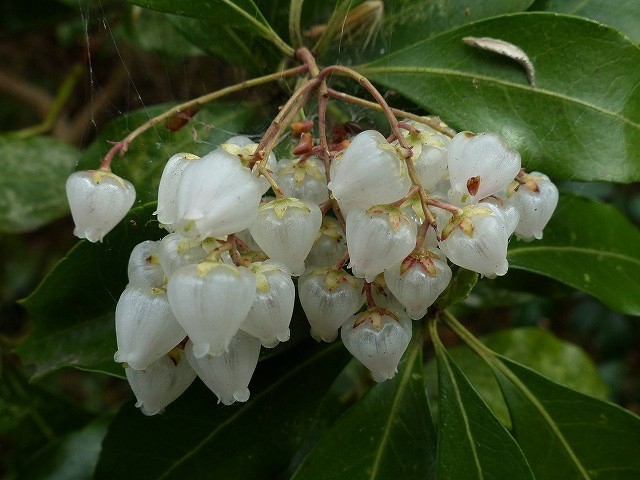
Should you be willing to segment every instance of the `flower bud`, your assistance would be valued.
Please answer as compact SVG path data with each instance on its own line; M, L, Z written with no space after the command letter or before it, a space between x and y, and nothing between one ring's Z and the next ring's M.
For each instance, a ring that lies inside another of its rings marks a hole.
M304 311L311 327L311 335L316 341L332 342L337 336L340 326L363 305L364 299L362 292L363 282L349 274L344 269L319 268L310 271L301 276L298 283L298 294Z
M329 199L323 162L315 156L312 156L304 159L300 158L295 159L281 160L278 163L274 173L275 180L287 196L309 201L318 205L322 204Z
M411 181L408 175L405 160L399 156L394 147L377 131L369 130L355 136L346 150L332 161L330 172L331 180L328 186L339 203L357 203L361 209L367 209L374 205L395 202L407 194L411 186Z
M404 312L397 312L393 313L385 309L375 308L353 316L346 321L340 330L343 343L352 355L371 371L372 377L376 382L381 382L394 376L397 371L397 366L409 343L412 335L412 328L411 321Z
M256 277L256 294L250 310L240 329L259 339L263 346L270 348L275 347L278 343L287 341L290 336L289 326L291 321L295 300L295 288L289 272L285 266L272 261L268 261L260 263L254 263L251 268Z
M346 235L348 248L350 256L350 266L355 277L365 278L369 283L380 273L401 261L412 251L415 246L417 233L415 224L404 216L398 208L380 205L372 208L366 212L359 209L354 209L349 212L346 221Z
M452 273L444 255L437 249L424 249L420 254L411 254L401 262L385 272L384 277L390 290L406 309L408 316L414 320L421 319L426 314L428 309L445 289L451 280Z
M524 177L528 180L516 190L513 189L508 192L507 204L513 205L518 211L520 216L519 222L515 230L516 237L525 241L530 241L534 239L542 239L543 235L543 230L553 214L558 202L558 192L557 188L546 175L538 172L533 172Z
M169 352L184 339L186 335L183 329L174 316L164 290L143 285L128 285L121 295L116 306L115 317L115 322L118 350L114 356L114 360L119 363L125 363L135 370L142 370Z
M66 192L75 226L74 233L77 237L86 239L91 242L101 241L125 216L134 203L136 195L135 189L131 183L106 170L77 171L68 177L66 184Z
M250 394L248 386L258 362L260 349L260 340L240 330L231 340L227 351L216 356L195 357L193 344L189 341L185 349L185 355L191 366L198 376L218 398L220 402L226 405L230 405L236 402L246 402L249 398Z
M197 359L206 355L216 356L226 351L231 340L244 321L252 305L256 289L255 276L248 268L206 261L196 265L190 265L179 269L171 275L167 288L169 302L176 317L194 345L193 351Z
M163 412L166 406L173 402L188 388L197 375L183 356L181 349L176 349L169 355L165 355L151 364L143 370L135 370L131 368L125 368L126 377L137 399L136 405L146 415L154 415Z
M304 272L304 261L310 251L321 225L323 215L317 205L311 202L286 197L276 199L260 206L258 216L249 229L251 234L256 242L269 257L284 264L294 276L298 276Z
M469 132L460 132L449 143L447 151L449 173L452 189L465 196L464 202L476 203L480 199L497 193L506 188L518 173L521 167L521 160L518 152L508 148L501 138L496 133L482 133L475 135Z

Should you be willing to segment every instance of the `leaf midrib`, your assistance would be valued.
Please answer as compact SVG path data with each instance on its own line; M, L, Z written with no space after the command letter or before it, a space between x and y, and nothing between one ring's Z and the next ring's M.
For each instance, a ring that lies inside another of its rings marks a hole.
M528 85L512 82L494 77L473 73L469 73L450 69L430 67L414 67L400 66L372 67L362 66L357 69L361 74L382 73L398 73L402 74L423 73L446 76L455 76L474 80L478 80L531 93L544 95L562 100L569 103L575 103L594 110L617 119L635 128L640 130L640 124L616 112L611 111L582 99L570 96L542 88L532 88Z

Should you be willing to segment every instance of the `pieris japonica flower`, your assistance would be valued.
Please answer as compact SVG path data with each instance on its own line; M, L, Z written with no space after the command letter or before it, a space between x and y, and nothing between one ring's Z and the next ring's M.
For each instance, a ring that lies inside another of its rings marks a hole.
M411 184L404 159L397 152L395 147L389 144L379 132L370 130L361 133L354 137L347 149L333 160L330 170L331 180L328 187L341 205L345 204L354 203L363 209L367 209L374 205L394 202L405 196L409 191Z
M257 177L248 170L236 156L228 153L223 148L218 148L196 161L188 165L181 178L177 194L178 217L180 222L185 221L189 225L182 230L187 236L203 239L207 237L221 237L248 228L256 217L263 187Z
M250 232L256 242L269 257L284 264L291 272L294 277L302 274L305 268L304 261L310 251L321 225L322 219L322 213L316 204L311 202L288 197L273 200L260 206L259 212L257 217L250 227Z
M163 289L141 285L130 285L125 288L118 301L115 313L115 321L118 350L113 359L119 363L125 363L135 370L141 370L169 352L184 339L186 335L183 329L176 319L169 305L166 293Z
M324 166L323 162L315 156L311 156L307 158L301 158L282 160L278 161L274 174L275 180L279 185L287 196L309 201L319 205L323 203L329 199Z
M347 251L346 240L339 222L335 218L325 215L318 235L305 262L307 266L327 267L332 265L340 259Z
M380 273L404 259L412 250L415 246L417 233L415 223L406 218L398 208L392 206L378 205L366 211L359 209L354 209L349 212L346 221L346 236L352 271L356 277L365 278L369 283Z
M543 230L550 219L558 203L558 192L557 188L546 175L538 172L523 175L522 183L515 182L514 187L507 190L508 199L506 203L513 206L518 210L520 217L515 233L518 238L527 241L543 238Z
M249 269L212 261L205 261L201 263L180 268L171 275L167 288L169 302L176 317L194 345L193 350L194 356L198 358L208 355L215 356L226 351L231 340L244 321L252 305L256 288L255 276Z
M404 136L413 153L412 160L421 185L429 192L433 192L441 180L446 177L447 169L447 146L449 142L449 138L437 132L426 125L415 122L409 122L417 131L418 133L406 132Z
M318 341L332 342L337 336L338 331L342 324L362 306L365 298L362 294L363 282L349 274L344 269L318 268L305 273L298 281L298 292L301 304L311 327L311 336Z
M165 407L179 397L190 385L196 377L196 374L182 354L182 350L176 349L170 353L160 358L143 370L135 370L131 368L125 368L126 377L137 399L136 405L146 415L153 415L163 412Z
M107 170L96 170L75 172L69 176L66 182L66 192L75 226L74 233L77 237L86 239L91 242L101 241L125 216L134 203L136 195L135 189L131 183Z
M379 274L371 284L371 293L376 305L377 306L393 312L396 311L400 311L404 310L404 306L399 301L393 294L389 288L385 280L384 274Z
M499 192L507 187L518 173L521 167L521 160L518 152L508 148L501 138L496 133L481 133L475 136L470 132L459 132L449 143L447 149L448 167L450 180L452 189L462 195L464 203L475 203L481 199Z
M165 280L165 275L159 259L159 247L158 242L148 240L142 242L134 247L130 255L128 266L128 274L129 284L136 285L144 285L150 287L158 287L162 286Z
M425 316L428 309L448 285L452 277L452 272L446 261L445 255L436 248L434 249L425 249L419 254L412 253L400 263L384 272L384 277L388 287L394 295L406 309L408 316L415 321Z
M393 377L397 371L397 365L409 344L412 334L412 328L411 321L404 312L392 312L378 307L353 316L346 321L341 329L342 341L351 354L370 370L372 377L377 383Z
M508 240L515 227L514 217L511 212L506 216L499 206L486 202L479 205L472 205L464 208L461 214L453 216L442 232L439 247L454 264L479 273L490 278L506 274L508 267L508 262L506 258Z
M158 190L158 198L157 209L154 213L157 215L158 221L171 231L176 231L186 226L180 224L179 220L177 204L177 194L179 185L184 171L190 164L199 159L199 157L195 155L187 153L177 153L169 159L163 171Z
M158 260L163 269L166 276L169 277L178 269L185 266L195 264L205 259L207 252L200 241L182 235L178 233L173 233L166 236L158 242Z
M249 398L250 394L248 386L258 362L260 349L260 340L240 330L231 340L227 351L216 356L195 357L192 342L188 342L185 349L185 355L191 366L198 376L218 398L220 402L226 405L230 405L236 402L246 402Z
M250 310L241 327L242 330L259 339L263 346L270 348L275 347L278 343L287 341L290 336L289 326L291 321L295 299L295 288L289 271L284 265L271 261L252 263L251 268L256 277L256 294Z

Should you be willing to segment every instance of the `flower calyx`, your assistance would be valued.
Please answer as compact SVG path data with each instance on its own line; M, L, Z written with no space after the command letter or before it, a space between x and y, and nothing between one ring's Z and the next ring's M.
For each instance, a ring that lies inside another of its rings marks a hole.
M124 189L126 189L126 185L123 179L117 175L112 172L110 168L100 168L96 170L90 170L93 175L93 181L95 184L99 184L106 178L112 178L117 181L120 186Z
M324 173L319 169L317 165L312 162L306 162L304 158L302 158L286 167L282 168L279 172L281 174L292 174L294 178L295 184L299 187L304 181L306 176L308 175L318 180L322 180L325 178Z
M256 287L263 293L269 292L270 286L267 276L264 274L270 271L283 271L278 266L271 264L260 262L254 262L247 267L255 274L256 282Z
M441 234L441 240L445 240L453 231L456 228L460 228L464 233L470 237L473 237L474 233L474 225L471 219L472 216L488 215L492 214L491 210L486 208L475 205L468 205L463 208L462 212L452 217L444 228Z
M367 210L367 214L371 215L378 214L387 214L389 217L389 222L394 232L397 232L403 221L409 222L409 220L403 213L399 207L393 204L386 204L384 205L375 205Z
M289 208L298 208L303 210L307 212L311 212L309 208L305 203L298 199L291 197L281 197L260 205L259 212L263 212L267 210L273 209L278 219L282 219Z
M394 313L387 309L379 307L375 307L370 309L369 309L359 315L353 325L354 329L358 327L362 324L366 322L370 322L377 330L381 330L383 323L383 317L387 316L400 323L399 319Z
M436 277L437 273L437 269L433 259L438 259L439 257L437 254L427 249L423 249L420 253L412 253L401 263L400 274L406 273L416 262L422 270L429 274L432 277Z

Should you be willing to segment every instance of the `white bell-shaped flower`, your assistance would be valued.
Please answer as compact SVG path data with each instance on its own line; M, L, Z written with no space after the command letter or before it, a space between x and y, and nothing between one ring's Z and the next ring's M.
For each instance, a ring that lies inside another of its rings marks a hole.
M344 344L351 354L370 370L373 379L378 383L391 378L397 373L397 366L409 344L412 334L412 328L411 321L404 312L392 312L378 307L353 316L346 321L341 329L341 337Z
M251 268L256 277L256 294L250 310L240 329L259 339L263 346L269 348L275 347L278 343L287 341L290 336L289 326L291 321L295 300L295 288L289 271L284 265L271 261L254 263Z
M404 134L406 141L412 149L413 154L412 159L418 178L422 186L431 193L436 190L438 183L446 177L448 164L446 148L449 142L449 138L437 132L426 125L415 122L409 122L417 131L417 133L408 131Z
M136 405L146 415L154 415L163 412L166 406L178 398L191 384L196 377L196 374L180 350L175 351L160 358L143 370L135 370L131 368L125 368L126 377L137 399Z
M346 236L350 259L350 267L356 277L365 278L367 282L371 282L376 276L404 259L415 247L417 231L415 224L402 214L397 207L380 205L365 211L356 208L349 212L346 221Z
M73 219L75 224L74 235L94 243L102 240L125 216L134 203L136 195L135 188L131 183L107 170L77 171L69 176L66 182L66 192Z
M325 215L322 221L319 234L316 239L305 261L306 266L328 267L334 264L347 252L346 239L339 222L335 218Z
M251 251L262 252L262 250L254 239L248 229L246 229L236 233L235 236L241 240Z
M384 274L379 274L371 284L371 292L375 305L390 311L393 312L403 311L405 308L393 294L389 288L385 280Z
M469 132L460 132L449 143L447 149L449 175L452 189L464 195L466 202L474 203L481 199L505 189L519 172L521 167L521 160L518 152L507 147L503 140L496 133L482 133L475 135Z
M163 270L166 276L169 277L179 268L189 265L193 265L205 259L207 252L200 241L184 236L178 233L173 233L166 236L158 242L158 259Z
M542 239L544 228L550 219L557 205L559 196L557 188L546 175L538 172L533 172L525 176L525 182L517 188L509 191L509 196L506 203L513 206L518 210L520 217L515 233L518 238L525 241L530 241L534 239Z
M414 320L421 319L426 314L428 309L449 284L452 277L452 272L446 261L444 254L437 249L426 249L420 254L411 254L407 258L383 273L388 287L394 295L404 306L409 317Z
M259 145L249 138L245 136L235 136L230 138L220 146L225 151L238 157L244 166L248 168L254 161L254 155L258 146ZM276 168L277 162L274 153L271 151L265 166L268 172L273 172ZM262 186L262 193L265 194L269 190L270 186L269 182L263 177L259 177L258 180ZM259 167L257 163L253 165L251 170L254 174L257 172Z
M185 351L185 355L198 376L217 397L220 402L226 405L230 405L236 402L246 402L249 398L250 394L248 386L259 360L260 340L240 330L231 340L227 351L216 356L195 357L194 352L194 345L188 341Z
M115 312L115 322L118 351L114 354L114 360L119 363L125 363L135 370L142 370L169 352L184 339L186 335L182 327L176 319L172 311L165 290L149 287L145 285L130 285L125 288L118 301Z
M192 222L191 228L182 229L185 234L195 238L218 237L237 232L249 227L256 217L263 188L257 177L248 170L237 157L220 148L206 155L199 160L188 165L183 174L178 189L178 215L181 221Z
M280 160L277 165L274 174L275 180L287 196L309 201L319 205L329 200L324 165L322 161L315 156L292 159Z
M159 287L164 283L165 275L159 260L159 246L158 242L147 240L135 246L130 255L128 266L128 275L129 283L133 285L145 285L151 287Z
M462 267L479 273L490 278L506 274L508 269L507 252L508 239L513 232L513 218L509 219L510 226L500 207L491 203L485 202L479 205L465 207L462 214L454 216L445 227L441 235L440 248L451 262Z
M158 221L170 230L183 227L178 225L179 221L177 203L177 194L179 185L183 174L188 165L201 157L187 153L178 153L170 157L164 169L161 178L158 190L158 198L157 209L154 213L157 215Z
M320 268L306 272L298 281L298 293L301 304L311 327L311 336L318 341L331 342L336 338L340 327L349 317L359 310L365 300L362 294L363 281L352 276L342 269Z
M316 204L311 202L288 197L276 199L260 206L258 216L249 229L254 239L264 252L272 259L283 263L291 272L294 277L302 274L305 268L304 261L310 251L321 225L322 219L322 213Z
M332 161L330 170L331 180L328 187L341 205L355 203L363 209L367 209L374 205L394 202L405 196L411 187L411 182L409 178L405 161L378 131L369 130L355 136L346 150Z
M226 351L231 340L244 321L252 305L256 289L255 276L249 269L218 262L205 261L197 265L191 265L177 269L169 279L167 290L170 305L177 319L194 345L194 355L199 358L208 355L215 356Z

